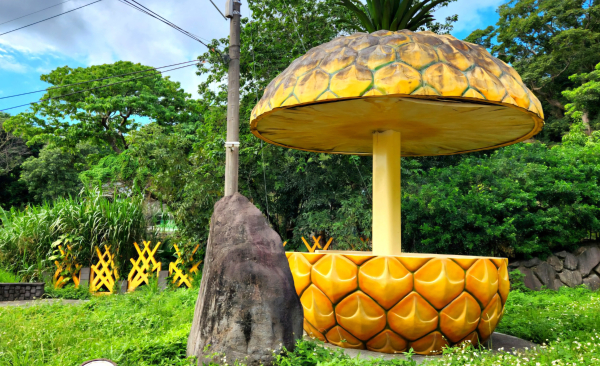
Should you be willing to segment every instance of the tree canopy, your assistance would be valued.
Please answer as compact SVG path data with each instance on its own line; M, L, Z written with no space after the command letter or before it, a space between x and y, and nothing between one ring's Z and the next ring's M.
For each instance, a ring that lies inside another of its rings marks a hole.
M566 90L561 93L570 103L565 106L566 114L577 121L581 121L584 124L587 136L592 134L592 128L597 131L600 127L600 62L593 72L572 75L569 79L579 85L572 90Z
M197 102L180 88L180 84L169 79L150 67L125 61L120 61L115 63L81 68L60 67L47 74L41 76L41 80L52 85L39 103L32 105L30 110L10 118L5 124L5 128L16 135L23 136L30 143L52 143L59 147L73 149L81 142L89 142L99 146L108 146L116 153L120 153L127 148L126 135L141 126L139 117L150 119L162 125L170 125L200 118L197 112ZM132 75L115 76L136 73Z
M570 75L591 72L600 60L600 3L596 0L512 0L498 7L499 20L496 25L474 31L466 40L480 44L491 50L492 54L510 64L519 72L528 88L532 90L542 103L546 117L546 126L542 135L554 141L560 141L561 135L568 131L569 120L565 118L567 100L561 91L575 87L575 80L570 79Z
M10 117L9 113L0 112L0 176L9 173L20 165L26 156L30 154L30 152L23 140L4 130L4 124Z

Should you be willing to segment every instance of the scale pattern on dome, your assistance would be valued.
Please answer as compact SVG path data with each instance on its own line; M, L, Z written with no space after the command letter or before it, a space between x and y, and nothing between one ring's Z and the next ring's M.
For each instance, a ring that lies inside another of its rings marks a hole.
M340 37L310 50L303 56L297 59L268 85L262 98L252 111L251 120L276 108L343 98L353 98L386 95L408 95L469 98L516 106L534 113L543 119L542 107L539 101L523 83L517 72L507 64L491 55L481 46L459 40L449 35L438 35L429 31L415 32L404 30L394 32L382 30L369 34L361 33Z
M488 339L502 317L510 286L507 270L508 260L501 258L418 256L404 257L339 254L321 254L286 252L294 280L296 289L304 309L304 330L312 337L346 348L367 349L378 352L391 353L405 352L412 347L419 354L439 354L444 346L458 344L468 341L475 345Z

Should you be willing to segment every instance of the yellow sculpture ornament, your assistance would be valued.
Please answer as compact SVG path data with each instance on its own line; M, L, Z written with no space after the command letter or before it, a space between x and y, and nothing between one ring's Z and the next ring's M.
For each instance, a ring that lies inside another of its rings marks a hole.
M340 37L312 49L296 60L270 83L251 114L250 129L255 136L271 144L305 151L373 156L373 209L372 252L319 251L305 242L311 253L287 253L296 288L305 312L304 328L310 335L340 346L392 353L413 349L420 354L440 353L444 346L468 341L475 343L487 340L500 320L509 291L507 259L425 254L402 254L401 241L401 157L447 155L497 148L529 139L543 129L544 118L541 104L512 67L491 55L481 46L461 41L451 36L424 32L380 30L369 34L359 33Z
M155 255L161 243L157 243L153 250L151 249L150 242L143 241L144 250L140 250L138 244L134 242L134 246L139 256L137 260L130 258L133 267L130 272L128 278L128 287L127 291L129 292L133 291L143 283L149 284L149 277L154 271L158 279L162 267L160 262L156 262Z
M501 318L509 291L509 282L506 259L427 254L405 254L398 256L375 256L365 252L309 253L286 252L294 279L295 289L301 300L305 315L304 330L311 336L344 348L355 348L387 353L400 353L412 348L418 354L439 354L444 346L469 342L475 345L488 339Z
M97 295L109 295L115 292L114 291L115 283L119 278L115 262L115 254L110 254L110 246L105 246L105 250L103 254L98 247L95 248L99 258L97 264L91 266L90 287L90 293Z
M177 257L178 257L176 261L169 264L169 275L172 276L172 282L177 288L184 284L189 288L191 288L193 279L192 280L191 274L199 272L199 265L203 262L201 260L192 265L189 271L184 270L187 263L193 263L193 257L199 247L199 244L194 248L191 254L188 258L185 258L175 243L173 248L175 248Z

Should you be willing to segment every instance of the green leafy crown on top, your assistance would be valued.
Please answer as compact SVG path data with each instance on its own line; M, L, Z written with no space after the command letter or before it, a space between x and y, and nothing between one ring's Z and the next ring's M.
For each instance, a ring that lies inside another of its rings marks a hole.
M395 31L405 29L415 31L420 27L432 22L434 18L430 13L436 6L448 4L449 0L366 0L366 5L357 0L342 0L338 4L346 7L356 15L362 24L362 29L360 26L353 24L356 29L360 31L374 32L380 30L384 30Z

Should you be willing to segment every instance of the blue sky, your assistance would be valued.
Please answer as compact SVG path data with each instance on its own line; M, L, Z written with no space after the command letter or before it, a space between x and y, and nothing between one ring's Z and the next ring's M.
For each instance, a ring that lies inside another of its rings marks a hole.
M114 0L105 0L45 22L0 37L0 97L46 88L47 84L39 80L40 75L60 66L78 67L127 60L157 67L195 59L200 54L206 51L204 46L161 23ZM190 32L207 39L227 37L230 26L217 12L208 0L179 0L175 1L143 0L141 3ZM452 34L459 39L466 37L471 31L496 23L498 18L495 9L506 0L459 0L434 14L440 20L451 14L459 14L459 19ZM16 1L3 1L0 7L0 23L66 0L20 0ZM8 31L91 2L91 0L69 0L63 4L31 16L12 22L0 25L0 34ZM194 73L194 68L190 67L170 73L172 79L180 82L186 91L195 96L197 87L201 80ZM37 100L43 93L7 99L0 99L0 110ZM9 111L13 114L24 111L27 106ZM245 3L242 10L244 16L249 13ZM217 6L225 1L216 0Z

